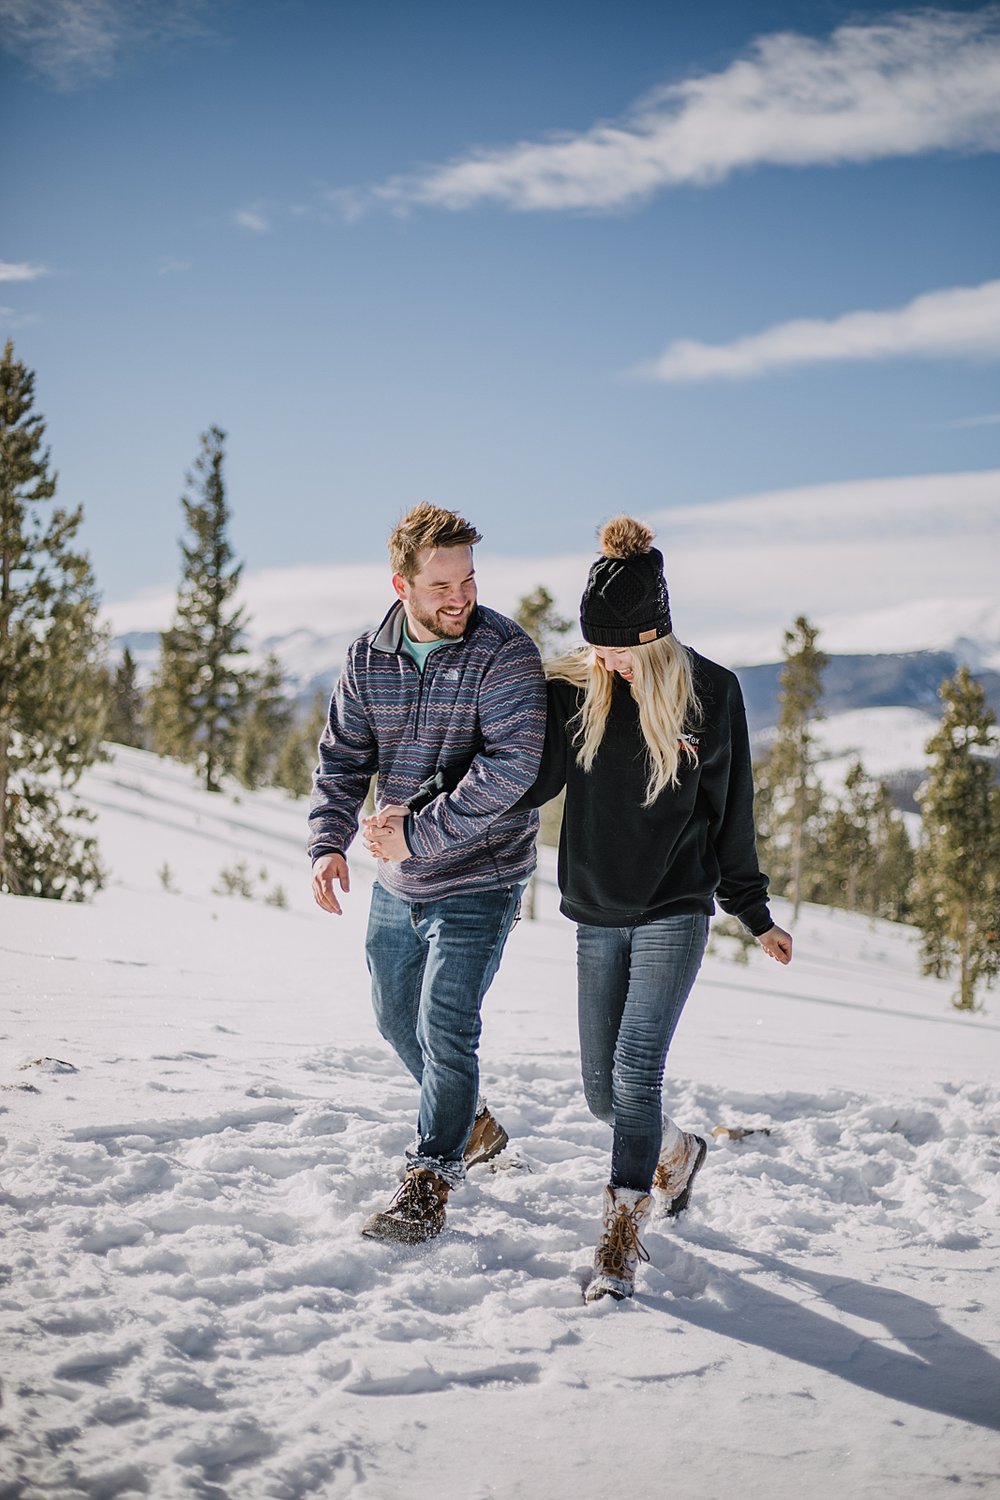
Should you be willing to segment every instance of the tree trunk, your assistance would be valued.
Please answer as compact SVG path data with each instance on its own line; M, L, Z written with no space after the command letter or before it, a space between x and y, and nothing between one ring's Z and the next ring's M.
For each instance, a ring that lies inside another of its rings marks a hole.
M791 871L791 885L790 896L793 907L793 920L798 919L801 902L801 884L804 807L804 790L801 783L795 794Z
M974 980L971 974L971 924L968 902L964 906L960 961L960 983L959 1000L956 1008L963 1010L971 1010L975 1009L974 998Z

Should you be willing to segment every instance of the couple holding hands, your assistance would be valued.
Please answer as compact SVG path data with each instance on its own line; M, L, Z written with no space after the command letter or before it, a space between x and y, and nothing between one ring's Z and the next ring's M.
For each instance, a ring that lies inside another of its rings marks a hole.
M395 602L379 627L353 643L332 698L315 774L310 816L314 898L335 915L350 882L346 858L373 775L378 774L377 812L364 821L363 840L379 861L365 945L377 1026L421 1087L417 1128L401 1186L385 1209L371 1215L361 1231L370 1238L417 1244L441 1232L447 1199L470 1165L491 1159L507 1144L507 1133L479 1097L477 1056L482 1005L534 866L538 807L566 789L558 863L561 911L577 924L579 1026L584 1090L590 1111L613 1128L610 1175L587 1300L630 1297L643 1247L639 1233L657 1198L669 1215L683 1211L707 1144L662 1114L662 1080L669 1045L702 959L715 901L739 919L771 958L789 963L793 940L771 920L756 855L749 737L736 675L682 644L673 633L662 557L647 526L625 515L606 523L581 601L580 628L586 645L544 664L533 641L511 619L478 604L472 553L480 534L457 513L421 503L400 520L388 540Z

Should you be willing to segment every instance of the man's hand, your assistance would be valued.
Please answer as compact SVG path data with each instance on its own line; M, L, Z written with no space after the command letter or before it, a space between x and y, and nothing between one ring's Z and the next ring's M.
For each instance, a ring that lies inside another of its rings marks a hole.
M340 854L329 854L318 858L313 865L312 878L312 887L315 900L322 909L337 915L342 915L342 909L334 892L334 882L339 883L344 894L350 891L350 881L348 865L344 856Z
M791 961L792 955L793 940L790 934L777 926L773 926L770 930L756 939L763 951L781 964L786 965Z
M382 810L373 817L364 820L362 837L366 848L380 861L401 862L411 857L403 830L405 810L389 807Z
M388 804L376 810L373 817L365 820L366 825L371 824L377 827L386 826L391 818L405 818L410 809L406 805Z

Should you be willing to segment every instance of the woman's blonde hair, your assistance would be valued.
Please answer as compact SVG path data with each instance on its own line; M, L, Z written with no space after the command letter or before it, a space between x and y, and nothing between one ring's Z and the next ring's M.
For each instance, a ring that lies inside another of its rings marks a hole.
M646 746L648 774L644 807L650 807L667 787L677 787L682 752L692 764L697 760L697 750L688 737L699 721L702 710L694 688L692 653L671 633L651 643L630 647L633 665L632 695L638 705L640 728ZM604 736L611 704L614 675L604 664L591 645L564 654L546 663L546 675L566 681L583 690L583 703L570 721L579 766L590 772Z

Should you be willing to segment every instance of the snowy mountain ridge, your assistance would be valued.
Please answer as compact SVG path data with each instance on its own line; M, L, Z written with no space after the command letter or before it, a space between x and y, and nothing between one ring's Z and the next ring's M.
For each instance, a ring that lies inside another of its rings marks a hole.
M839 655L949 651L975 668L1000 670L1000 469L847 481L677 506L648 515L664 558L676 632L680 638L723 663L739 667L779 661L783 631L801 613L820 626L824 650ZM335 671L341 653L334 647L376 624L393 600L386 560L246 568L241 589L250 614L255 649L274 649L300 685ZM475 556L482 601L510 615L524 595L542 584L555 597L559 611L575 625L581 594L593 556L589 540L555 556L505 556L491 550L488 537ZM174 607L174 591L165 589L108 606L106 614L117 637L158 631L168 627Z

